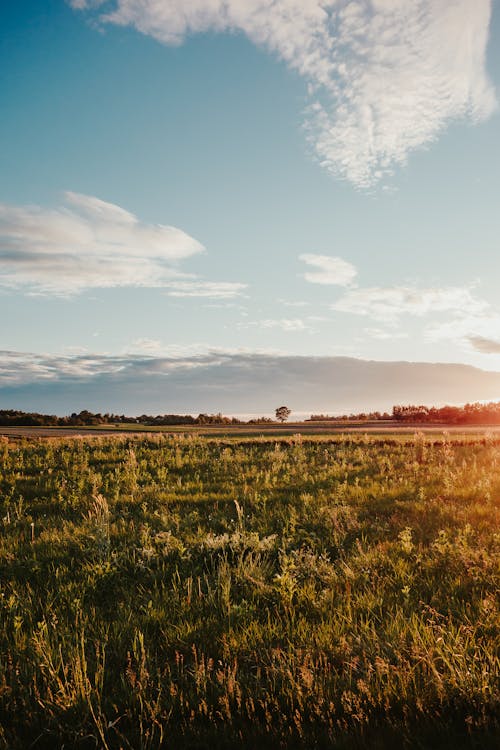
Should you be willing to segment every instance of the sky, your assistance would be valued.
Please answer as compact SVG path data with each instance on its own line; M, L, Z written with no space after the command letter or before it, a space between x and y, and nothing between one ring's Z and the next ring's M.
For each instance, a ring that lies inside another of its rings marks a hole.
M498 196L500 192L500 8L486 0L36 0L0 3L0 407L66 413L84 408L133 413L193 412L268 413L285 399L295 413L352 411L418 400L437 403L500 399L500 272Z

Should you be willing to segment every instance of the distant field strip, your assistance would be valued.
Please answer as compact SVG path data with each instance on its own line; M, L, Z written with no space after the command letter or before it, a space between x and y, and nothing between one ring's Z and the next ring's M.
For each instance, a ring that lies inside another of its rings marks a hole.
M38 438L104 435L146 435L150 434L216 436L222 437L253 436L266 436L273 437L301 435L308 437L330 435L347 435L353 433L385 436L400 435L408 435L412 436L416 433L429 433L434 435L451 434L456 437L463 435L481 435L500 434L500 425L408 424L382 422L336 423L301 422L281 424L235 425L216 424L208 425L176 425L152 426L139 424L83 426L0 426L0 436L15 438Z
M331 748L335 750L386 750L390 748L498 748L500 744L500 436L493 434L426 434L274 436L258 427L263 439L232 430L229 437L151 434L25 440L0 437L0 749L117 748Z

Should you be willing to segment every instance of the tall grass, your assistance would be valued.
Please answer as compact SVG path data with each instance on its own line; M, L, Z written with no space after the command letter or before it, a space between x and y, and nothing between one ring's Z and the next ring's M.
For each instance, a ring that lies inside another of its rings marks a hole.
M159 748L252 747L417 748L498 747L500 699L499 675L500 445L488 436L465 442L416 437L402 440L359 437L236 441L157 436L0 443L0 748Z

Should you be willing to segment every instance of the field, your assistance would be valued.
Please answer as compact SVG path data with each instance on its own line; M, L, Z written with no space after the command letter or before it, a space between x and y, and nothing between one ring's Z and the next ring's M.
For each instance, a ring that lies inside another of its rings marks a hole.
M368 421L364 420L356 422L296 422L229 425L221 424L204 425L152 426L141 424L126 424L86 426L0 426L0 435L15 439L89 436L158 434L167 435L190 435L204 437L240 438L245 437L292 437L297 434L319 437L330 435L345 435L356 433L384 436L412 435L418 432L440 436L446 431L456 438L464 438L469 435L477 436L479 432L492 434L500 433L500 424L490 424L481 426L427 423L414 424L400 423L390 420Z
M389 748L497 748L500 743L500 441L496 435L365 435L225 437L156 434L22 440L0 438L0 748L130 748L331 748L335 750L385 750Z

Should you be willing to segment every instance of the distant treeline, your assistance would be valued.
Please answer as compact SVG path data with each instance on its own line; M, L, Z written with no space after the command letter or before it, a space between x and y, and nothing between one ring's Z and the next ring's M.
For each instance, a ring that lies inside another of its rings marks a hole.
M216 425L271 424L276 420L263 416L246 421L233 417L227 417L220 413L214 414L201 413L197 416L176 414L150 415L143 414L136 417L107 413L95 413L85 410L64 417L17 410L0 410L0 426L85 426L138 424L148 426ZM319 414L312 414L305 422L354 422L386 420L411 423L477 424L500 424L500 402L466 404L462 407L456 406L430 407L423 405L395 405L390 413L377 411L346 414L338 416Z
M422 405L394 406L392 414L394 420L405 422L420 422L433 423L438 422L448 424L500 424L500 402L491 402L489 403L474 403L459 407L455 406L429 407Z
M500 402L491 402L489 403L473 403L460 406L429 407L424 405L395 405L392 410L392 414L377 412L353 414L337 416L322 415L312 415L308 421L321 421L326 422L393 420L399 422L425 423L464 424L500 424Z
M334 416L321 414L312 414L309 419L304 420L306 421L336 422L349 421L367 421L388 420L392 420L391 413L375 411L373 412L364 412L347 414Z
M124 415L93 413L86 410L63 417L16 410L0 410L0 426L83 426L137 424L149 426L202 425L220 424L225 425L273 423L272 419L265 417L261 417L245 422L234 417L225 417L221 413L213 414L200 413L196 418L190 415L167 414L153 416L144 414L137 417L129 417Z

